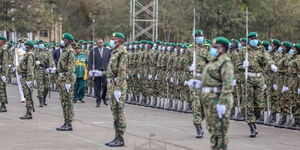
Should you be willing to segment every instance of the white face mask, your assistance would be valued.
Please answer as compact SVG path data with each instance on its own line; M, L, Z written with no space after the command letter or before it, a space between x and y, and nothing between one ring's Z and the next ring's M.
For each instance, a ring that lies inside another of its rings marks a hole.
M133 48L132 45L129 45L129 49L132 49Z
M175 47L174 52L177 53L178 53L178 51Z
M182 47L180 50L181 55L182 54L184 53L184 49Z

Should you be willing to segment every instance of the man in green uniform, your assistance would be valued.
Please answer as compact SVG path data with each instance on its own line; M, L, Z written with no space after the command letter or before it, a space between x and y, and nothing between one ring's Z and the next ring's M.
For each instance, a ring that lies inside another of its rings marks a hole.
M58 78L58 82L59 94L60 96L65 124L58 128L56 128L56 130L61 131L72 131L72 124L71 124L74 118L73 103L72 103L74 83L76 79L74 71L75 71L75 61L74 50L71 45L72 45L74 38L70 33L64 33L63 36L63 40L61 41L62 51L57 67Z
M230 113L233 103L233 98L232 94L233 90L233 85L232 85L234 78L234 68L230 58L227 54L227 52L229 49L229 40L223 37L218 37L213 40L212 47L209 52L209 62L203 70L202 85L202 96L206 112L206 121L208 130L211 135L210 142L211 140L211 150L228 150L228 138L227 134L229 125L229 119Z
M115 32L117 33L113 33L112 38L110 42L110 46L112 49L112 53L107 72L107 78L110 79L109 88L108 87L111 110L113 115L114 123L115 134L115 138L114 140L104 145L111 147L115 147L124 146L125 144L123 137L124 133L126 129L126 124L124 108L125 106L125 99L127 91L127 83L126 78L128 58L129 55L122 45L125 41L125 39L126 39L124 34L119 32Z
M256 126L256 120L261 117L261 112L264 108L265 101L263 93L264 92L263 87L265 83L262 73L266 66L270 66L265 69L270 69L274 72L277 72L277 68L274 64L274 62L268 54L263 47L259 47L257 38L258 34L255 32L250 32L248 35L248 46L243 48L241 58L238 67L247 70L247 72L245 71L247 78L244 83L247 93L246 92L245 103L246 121L250 128L251 133L249 137L254 138L258 134Z
M22 117L19 118L21 119L32 119L32 110L34 113L34 105L32 95L33 85L34 73L34 69L35 61L34 63L35 58L33 52L34 45L33 41L26 41L25 46L26 53L23 57L18 67L17 71L21 78L20 80L21 80L22 87L25 99L26 99L26 114Z
M87 71L88 60L87 60L88 58L86 54L82 52L81 53L80 45L76 44L75 49L75 67L76 81L74 87L74 95L73 100L76 104L78 99L81 103L85 103L85 101L83 99L85 95L86 83L86 81L88 77L88 69Z
M6 104L7 102L7 94L6 87L8 71L9 67L8 68L9 56L8 51L5 46L6 42L6 38L2 36L0 36L0 78L1 76L0 85L0 104L1 104L0 108L0 112L7 112Z

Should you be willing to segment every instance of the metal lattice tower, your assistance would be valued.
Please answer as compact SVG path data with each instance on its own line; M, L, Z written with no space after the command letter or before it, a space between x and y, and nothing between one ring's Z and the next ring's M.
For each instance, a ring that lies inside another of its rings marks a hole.
M131 40L135 40L146 39L150 40L155 41L157 40L158 30L158 0L131 0L130 7L130 23L132 30L131 36Z

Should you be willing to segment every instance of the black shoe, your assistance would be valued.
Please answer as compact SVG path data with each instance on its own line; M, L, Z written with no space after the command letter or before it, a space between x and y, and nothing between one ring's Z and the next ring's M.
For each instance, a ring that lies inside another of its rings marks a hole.
M73 130L72 127L71 123L65 123L64 125L58 128L55 129L58 131L72 131Z
M105 99L104 97L103 102L105 105L108 105L106 97Z
M112 142L105 143L106 146L108 146L112 143L114 143L117 139L117 137L115 137L114 140L110 141Z
M203 138L204 132L201 124L195 124L196 132L197 130L196 138Z
M85 103L85 101L80 99L78 100L82 103Z
M248 125L250 128L250 133L249 137L251 138L255 138L256 136L256 130L254 126L254 123L248 123Z
M1 107L0 110L0 112L7 112L7 109L3 107Z
M100 107L101 101L101 99L97 99L96 102L96 107Z
M41 98L39 98L39 107L43 107L43 99Z
M119 136L120 137L115 138L117 139L115 140L114 141L107 144L106 146L113 147L120 147L125 146L124 139L123 138Z
M19 118L23 120L28 119L32 119L32 115L30 114L26 114L23 116Z
M253 123L253 126L255 130L256 135L258 135L258 131L255 123Z

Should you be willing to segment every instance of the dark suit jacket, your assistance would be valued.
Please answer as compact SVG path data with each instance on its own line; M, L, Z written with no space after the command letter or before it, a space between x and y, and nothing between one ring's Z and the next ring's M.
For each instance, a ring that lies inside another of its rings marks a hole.
M103 47L103 55L101 58L100 53L100 48L96 47L90 50L90 52L88 62L88 70L92 70L93 68L93 63L95 63L94 69L97 70L102 71L106 71L107 69L107 68L111 54L111 53L110 49Z
M62 49L56 49L58 50L54 50L53 53L53 58L55 62L55 63L57 67L58 60L59 62L60 54L60 50Z

